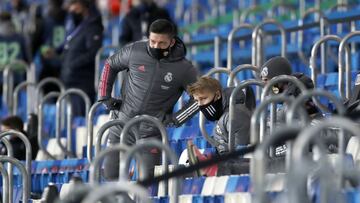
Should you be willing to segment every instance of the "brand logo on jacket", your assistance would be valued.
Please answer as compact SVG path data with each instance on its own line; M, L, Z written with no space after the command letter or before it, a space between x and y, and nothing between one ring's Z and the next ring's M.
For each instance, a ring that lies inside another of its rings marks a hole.
M265 66L261 72L261 76L263 77L267 77L268 75L268 68L266 67Z
M173 80L173 76L171 72L167 72L167 73L164 77L164 81L169 83L170 82Z
M138 70L142 72L145 72L145 67L146 66L142 65L138 67Z

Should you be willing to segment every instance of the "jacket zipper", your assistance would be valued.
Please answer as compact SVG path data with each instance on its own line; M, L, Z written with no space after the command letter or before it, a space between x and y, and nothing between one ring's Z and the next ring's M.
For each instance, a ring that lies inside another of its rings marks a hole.
M159 61L157 61L155 69L153 70L151 75L150 86L147 90L144 100L144 103L143 101L141 107L140 112L143 113L144 113L143 110L144 110L144 106L147 102L149 95L150 91L154 88L153 87L154 76L157 71L158 68L159 70Z

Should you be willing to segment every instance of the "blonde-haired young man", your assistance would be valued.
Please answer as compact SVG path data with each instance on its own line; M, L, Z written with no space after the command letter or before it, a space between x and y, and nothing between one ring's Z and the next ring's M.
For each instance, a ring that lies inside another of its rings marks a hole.
M204 76L199 78L196 82L188 86L187 91L194 99L198 103L200 111L203 113L207 120L217 122L212 133L213 137L219 144L215 146L218 153L223 154L228 152L228 136L230 120L229 119L229 104L230 98L233 88L227 88L223 89L219 81L213 78ZM251 113L245 105L245 95L240 91L236 99L235 114L235 118L233 123L235 138L235 145L238 146L249 144L249 134ZM239 174L248 172L248 160L244 159L237 159L236 160L232 160L220 164L219 168L218 175Z

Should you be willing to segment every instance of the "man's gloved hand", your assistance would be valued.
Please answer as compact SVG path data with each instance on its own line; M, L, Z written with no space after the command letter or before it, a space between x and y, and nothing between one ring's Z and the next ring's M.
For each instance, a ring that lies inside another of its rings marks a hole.
M112 98L108 98L110 99L106 99L99 102L101 102L105 105L107 110L120 110L121 104L122 104L122 100L120 99Z

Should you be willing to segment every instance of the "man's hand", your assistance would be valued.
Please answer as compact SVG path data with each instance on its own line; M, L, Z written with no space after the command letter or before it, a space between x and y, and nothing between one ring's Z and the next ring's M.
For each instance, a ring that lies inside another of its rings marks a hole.
M102 102L106 107L106 109L111 111L112 110L120 110L121 104L122 104L122 100L120 99L112 98L108 98L110 99L106 99L99 102Z

